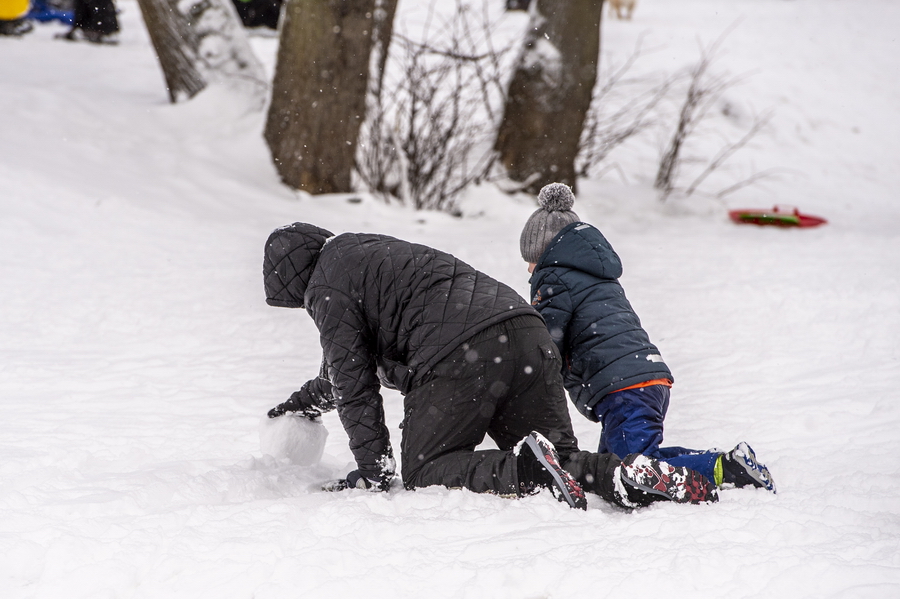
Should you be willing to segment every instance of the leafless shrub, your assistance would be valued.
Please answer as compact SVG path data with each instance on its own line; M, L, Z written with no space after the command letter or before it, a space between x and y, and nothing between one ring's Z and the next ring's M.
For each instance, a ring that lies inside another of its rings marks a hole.
M438 23L434 41L416 41L395 33L396 48L390 59L396 66L387 73L397 73L397 78L386 86L392 93L382 92L371 99L356 161L356 170L360 181L371 191L387 198L394 197L418 209L432 209L455 212L455 197L468 186L484 179L495 160L490 141L503 96L502 59L510 48L496 49L491 42L492 25L485 11L479 14L458 0L453 17ZM430 14L422 40L429 40L434 11Z
M576 165L577 176L586 178L597 173L597 169L616 147L657 124L656 107L667 95L675 79L668 77L657 83L649 83L649 89L632 93L626 90L640 87L646 89L649 81L645 78L627 78L628 74L641 55L641 40L639 40L632 53L621 66L614 70L595 91L591 107L586 118ZM610 112L606 111L611 105L618 105Z
M727 141L712 159L703 159L705 166L689 185L683 188L676 185L683 166L687 160L683 153L687 139L696 132L698 127L709 115L724 93L740 81L742 77L728 77L710 72L726 32L716 42L701 50L701 58L687 73L688 85L684 100L681 106L675 130L660 158L654 186L659 192L661 201L665 201L676 190L688 197L694 194L707 177L717 170L736 152L745 146L768 125L772 117L771 110L755 117L747 132L735 142ZM716 193L716 197L720 198L775 174L775 169L751 175L751 176Z
M716 170L736 152L743 147L767 125L772 117L772 110L760 115L756 116L750 128L741 138L734 142L726 144L706 166L703 170L684 191L685 196L690 197L705 179ZM719 192L716 196L721 197L745 185L733 185L728 188ZM752 176L747 181L748 185L762 178L758 176Z
M774 168L755 172L748 177L737 182L714 193L713 196L719 200L745 187L756 184L760 181L786 175L796 175L799 173L792 169Z

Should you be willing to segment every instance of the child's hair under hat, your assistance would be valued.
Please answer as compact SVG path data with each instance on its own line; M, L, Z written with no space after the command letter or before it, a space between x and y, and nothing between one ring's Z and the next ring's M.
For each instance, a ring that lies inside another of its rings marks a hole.
M563 228L569 224L580 221L578 215L571 210L575 199L574 195L570 187L561 183L552 183L543 187L538 194L538 200L541 207L531 215L525 225L520 238L520 251L524 260L529 263L537 263L549 243Z

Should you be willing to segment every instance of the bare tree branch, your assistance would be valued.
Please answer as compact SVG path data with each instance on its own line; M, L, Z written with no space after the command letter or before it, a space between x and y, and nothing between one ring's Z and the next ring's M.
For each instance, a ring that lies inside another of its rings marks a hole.
M685 98L680 110L676 127L667 148L661 156L654 186L660 193L660 200L664 202L674 190L680 169L683 162L682 151L687 139L694 133L699 123L705 119L710 109L726 90L737 84L745 75L729 78L719 75L710 75L709 71L725 38L736 25L735 23L714 42L705 48L701 46L701 55L698 61L687 73L689 83ZM756 129L750 137L732 147L725 148L723 155L713 160L713 170L759 131L755 124ZM704 172L699 180L705 179L709 173ZM696 186L692 185L690 189L692 194Z
M773 168L758 172L749 177L734 184L715 193L715 197L720 199L738 190L757 183L761 180L779 176L779 175L798 172L790 169Z
M674 80L669 78L635 97L630 98L617 110L609 116L603 116L603 109L610 103L608 99L624 85L643 84L646 79L625 79L628 73L642 54L640 38L626 61L609 76L595 93L591 108L587 116L582 134L576 171L579 177L588 177L612 150L653 125L654 121L651 116L658 104L664 99Z
M495 159L489 143L497 104L502 101L502 55L510 49L495 50L489 40L492 27L485 12L480 16L481 22L473 24L478 18L462 0L457 0L457 9L453 17L438 24L443 35L428 36L434 15L431 11L426 20L424 42L395 34L397 45L391 58L399 65L399 76L390 99L374 99L364 127L364 139L357 157L356 170L359 179L370 191L386 197L393 195L418 209L435 209L454 212L456 196L472 183L477 183L486 177Z
M774 112L770 110L760 116L755 117L752 126L744 136L734 143L726 146L720 150L719 154L715 157L692 183L688 187L684 194L689 197L704 180L738 150L743 147L754 137L770 122Z

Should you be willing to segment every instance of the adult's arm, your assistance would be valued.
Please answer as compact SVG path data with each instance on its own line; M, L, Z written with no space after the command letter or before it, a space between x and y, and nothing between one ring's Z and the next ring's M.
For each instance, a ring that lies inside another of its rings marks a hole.
M397 470L385 422L383 404L372 346L370 327L358 302L336 290L330 290L325 294L317 294L308 308L319 330L327 377L331 383L334 400L342 424L349 438L349 445L362 476L386 489Z
M318 419L321 415L334 409L335 405L332 386L325 371L324 359L319 376L306 382L300 389L292 394L288 400L272 409L268 413L269 418L275 418L288 413L297 413L311 420Z

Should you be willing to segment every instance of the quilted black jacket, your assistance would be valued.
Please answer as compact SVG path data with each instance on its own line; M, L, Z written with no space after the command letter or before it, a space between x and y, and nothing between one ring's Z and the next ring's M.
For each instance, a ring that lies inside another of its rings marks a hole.
M385 482L394 474L394 463L383 411L380 384L408 393L431 367L476 333L498 322L522 314L537 314L515 291L447 253L384 235L347 233L332 237L328 231L309 224L295 223L272 232L265 248L264 275L267 303L274 306L305 307L319 329L324 365L320 377L304 385L306 401L322 410L330 409L330 398L350 439L350 446L360 470L367 479ZM329 382L332 396L325 398Z

